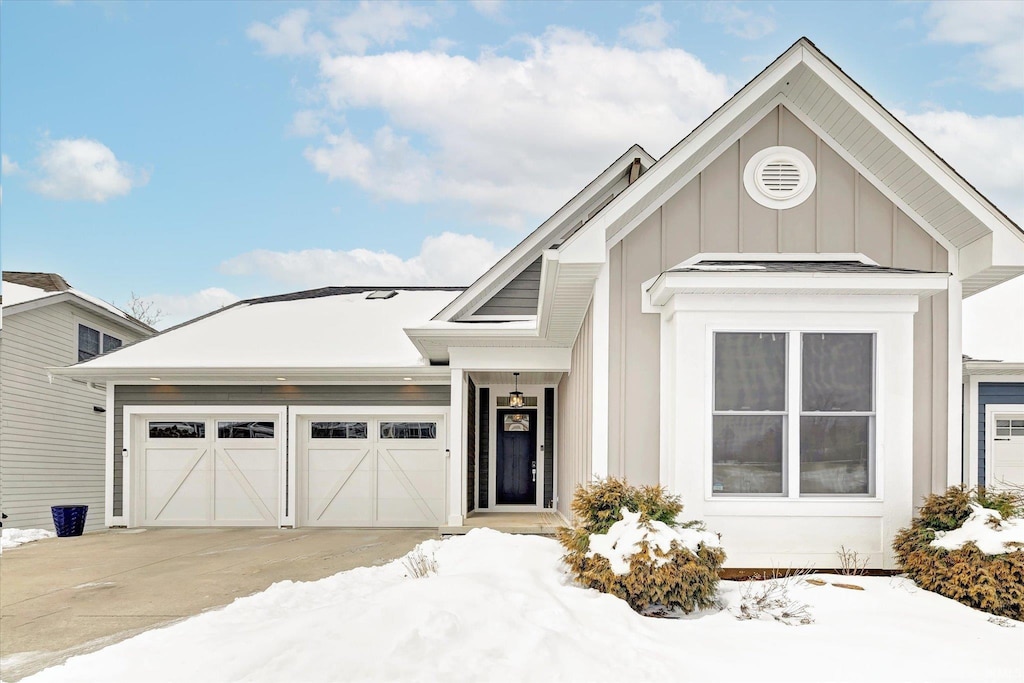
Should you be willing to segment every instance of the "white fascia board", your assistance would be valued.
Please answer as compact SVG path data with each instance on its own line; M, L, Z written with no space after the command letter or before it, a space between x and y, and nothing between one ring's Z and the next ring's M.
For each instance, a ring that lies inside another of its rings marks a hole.
M804 48L804 61L810 69L846 100L870 123L885 134L894 144L993 232L1010 231L1020 233L1019 229L1011 224L996 208L955 173L951 167L920 141L901 123L847 76L819 56L815 51ZM1024 234L1018 238L1024 241Z
M558 251L552 249L543 251L538 304L538 313L536 318L538 335L542 337L546 337L550 319L557 281L558 272L560 264L560 255Z
M446 321L452 320L468 311L486 294L497 291L515 277L511 273L520 265L525 266L532 262L545 243L565 229L579 210L596 199L627 170L633 159L638 157L650 169L657 161L638 145L633 145L603 172L509 252L434 317L433 320Z
M485 347L453 347L449 349L450 367L476 371L549 371L564 372L570 370L572 349L567 348L542 347L538 348L516 347L497 349Z
M156 330L124 316L118 315L104 307L69 291L64 291L17 304L3 306L2 313L5 317L63 302L67 302L84 309L103 318L128 328L146 337L154 334Z
M963 366L963 377L999 377L998 381L1009 382L1024 381L1024 362L978 361L964 361Z
M408 383L403 377L411 377L415 383L447 383L448 371L444 367L430 366L342 368L342 367L303 368L289 367L235 368L216 367L212 368L192 367L107 368L103 367L73 366L46 368L48 375L53 376L104 381L115 381L119 384L141 384L152 385L189 383L194 384L326 384L349 383ZM286 377L283 382L276 377Z
M730 293L735 294L842 294L846 292L861 294L907 294L928 295L948 290L948 276L943 274L864 274L820 273L765 273L761 272L697 273L667 272L658 277L649 290L651 306L663 306L677 293L696 294Z

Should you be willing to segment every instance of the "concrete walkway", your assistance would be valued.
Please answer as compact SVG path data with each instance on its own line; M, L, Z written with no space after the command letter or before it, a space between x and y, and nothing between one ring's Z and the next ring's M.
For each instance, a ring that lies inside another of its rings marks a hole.
M381 564L403 555L424 539L438 537L435 530L372 530L188 529L152 529L107 530L73 538L52 538L5 551L0 557L0 680L11 683L73 656L98 649L154 627L167 624L224 605L283 580L310 581L352 568Z

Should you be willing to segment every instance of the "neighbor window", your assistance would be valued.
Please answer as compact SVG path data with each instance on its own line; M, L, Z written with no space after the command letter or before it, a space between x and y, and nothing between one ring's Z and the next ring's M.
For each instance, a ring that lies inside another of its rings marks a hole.
M874 490L874 335L869 333L790 333L776 332L721 332L714 334L714 401L712 419L712 495L771 496L870 495ZM790 491L790 472L798 472L797 491Z
M78 361L81 362L121 347L123 343L121 339L87 326L79 324L78 329Z

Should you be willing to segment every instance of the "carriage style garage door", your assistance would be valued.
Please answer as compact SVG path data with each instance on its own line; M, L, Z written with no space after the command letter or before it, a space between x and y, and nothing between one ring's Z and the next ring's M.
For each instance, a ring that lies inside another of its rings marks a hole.
M996 488L1008 486L1024 486L1024 413L995 414L995 428L990 457L990 485Z
M298 440L298 523L303 526L408 527L432 527L441 524L444 509L445 477L444 419L437 415L367 416L309 416L297 420Z
M133 426L139 456L135 461L138 470L136 494L138 523L144 526L277 526L283 432L278 415L200 415L136 415Z

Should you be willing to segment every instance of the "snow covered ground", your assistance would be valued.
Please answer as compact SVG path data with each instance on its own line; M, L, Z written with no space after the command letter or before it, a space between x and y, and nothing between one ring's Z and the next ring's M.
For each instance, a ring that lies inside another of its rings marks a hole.
M29 529L25 530L10 528L4 528L0 534L0 551L10 549L26 543L56 536L55 532L41 529Z
M310 583L283 582L223 608L141 635L36 674L27 681L335 681L339 680L558 681L686 680L691 681L1024 681L1024 623L1002 622L915 586L905 579L823 576L826 586L791 580L790 597L808 604L815 623L794 627L772 620L739 621L734 615L742 584L722 582L722 599L726 608L675 620L640 617L616 598L569 584L560 566L560 547L551 539L477 530L464 537L428 542L420 548L436 555L437 575L411 579L400 561L381 567L356 569ZM828 585L836 581L861 585L862 592Z

